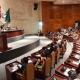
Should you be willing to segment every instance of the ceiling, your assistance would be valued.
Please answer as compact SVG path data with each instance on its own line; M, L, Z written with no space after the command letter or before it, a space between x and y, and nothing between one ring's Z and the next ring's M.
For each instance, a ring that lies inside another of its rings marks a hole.
M26 0L28 1L32 2L30 1L34 2L45 1L53 1L55 5L56 4L80 4L80 0Z

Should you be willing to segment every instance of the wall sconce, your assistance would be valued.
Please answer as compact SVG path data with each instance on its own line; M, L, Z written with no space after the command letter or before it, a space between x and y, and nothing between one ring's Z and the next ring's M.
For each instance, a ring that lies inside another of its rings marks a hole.
M41 21L38 22L39 27L39 31L41 31L42 33L43 22Z

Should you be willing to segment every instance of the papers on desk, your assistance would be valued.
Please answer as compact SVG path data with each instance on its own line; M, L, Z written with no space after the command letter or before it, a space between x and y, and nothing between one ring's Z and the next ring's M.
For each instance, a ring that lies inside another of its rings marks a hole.
M78 65L79 65L79 62L75 61L74 61L71 63Z
M75 71L75 69L74 68L70 69Z
M18 64L18 67L21 68L23 66L20 64Z
M80 59L80 56L76 54L75 57L75 58Z
M64 73L65 76L69 76L68 73L71 69L67 68L65 72Z
M12 66L12 72L16 71L17 69L18 71L18 66L16 64L13 68Z
M35 56L37 57L41 57L41 55L39 54L37 55Z
M59 40L58 39L57 44L61 43L61 40Z
M50 47L46 48L49 50L50 50Z
M12 67L11 71L14 72L18 70L18 69L22 67L22 65L20 64L13 63L16 64Z
M32 63L32 60L28 60L28 63Z

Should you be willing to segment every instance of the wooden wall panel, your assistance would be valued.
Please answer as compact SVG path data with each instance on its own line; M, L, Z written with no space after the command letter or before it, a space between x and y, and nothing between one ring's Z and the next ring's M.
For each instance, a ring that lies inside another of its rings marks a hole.
M1 17L1 5L0 7L0 19Z
M62 27L66 27L66 28L70 26L73 26L75 21L78 20L80 20L80 5L78 4L79 5L75 4L60 5L54 5L53 2L49 2L43 1L42 4L42 15L43 25L44 23L43 28L43 33L46 33L50 31L54 31L53 32L58 30L58 29Z
M47 31L49 27L49 13L50 9L49 11L49 6L48 2L44 3L46 2L42 2L42 8L43 6L42 11L42 19L44 23L43 25L44 27L43 28L43 32L47 32Z

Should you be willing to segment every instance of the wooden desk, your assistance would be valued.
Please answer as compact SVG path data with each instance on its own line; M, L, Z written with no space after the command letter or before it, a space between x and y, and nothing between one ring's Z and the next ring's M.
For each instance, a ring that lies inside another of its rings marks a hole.
M58 80L69 80L63 76L57 74L53 74L53 76L49 79L47 80L53 80L54 78Z
M7 40L6 35L1 33L0 36L0 51L2 52L7 50L8 48L7 44Z
M66 62L65 60L65 64L69 65L75 68L78 68L80 63L78 62L80 61L73 58L68 58Z
M19 69L17 68L22 66L19 62L15 61L15 62L8 64L5 66L6 70L7 80L15 80L15 72Z
M60 75L63 76L68 79L69 77L68 73L71 69L72 71L72 68L67 66L68 65L62 64L55 70L55 73ZM63 71L60 70L64 67L67 68Z
M16 30L12 31L7 31L1 32L5 34L6 34L7 38L18 36L23 34L24 33L23 30Z

